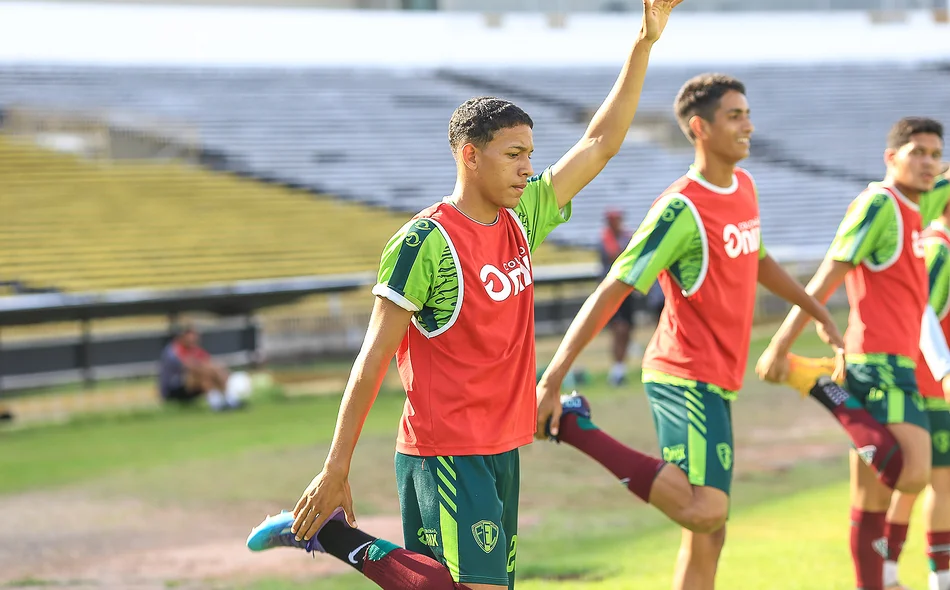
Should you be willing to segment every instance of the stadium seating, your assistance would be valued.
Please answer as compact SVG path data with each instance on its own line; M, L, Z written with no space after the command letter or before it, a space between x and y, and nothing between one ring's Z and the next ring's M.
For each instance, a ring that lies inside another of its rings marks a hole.
M386 239L408 219L406 215L223 174L172 164L89 163L68 155L56 154L19 142L0 139L0 210L4 211L0 235L0 276L35 287L79 291L142 287L164 288L288 276L343 273L375 270ZM587 252L548 247L537 254L537 262L591 259Z
M535 120L536 171L553 162L583 133L586 119L607 93L617 72L614 68L467 69L412 71L369 69L195 69L0 66L0 108L31 107L80 112L121 122L143 118L181 122L196 128L203 148L224 157L221 167L334 195L351 204L231 177L170 165L89 165L19 146L3 146L0 200L29 199L33 207L16 209L16 224L4 223L0 236L0 282L29 273L34 282L69 289L106 288L147 284L166 286L233 279L369 269L376 264L379 248L401 219L452 190L454 170L446 139L446 123L454 107L472 95L493 94L511 98L526 108ZM902 114L946 115L950 76L926 66L879 64L838 66L822 65L733 66L725 70L746 82L757 128L751 157L744 165L754 174L760 189L763 230L767 246L784 260L813 259L825 249L850 199L882 173L881 154L887 128ZM635 128L622 151L579 197L572 222L556 229L550 242L588 248L597 242L605 208L623 207L635 223L659 192L684 171L692 158L690 146ZM699 69L661 66L650 69L639 118L661 122L675 132L671 104L679 85ZM882 67L901 82L891 88L880 87ZM592 252L567 256L559 252L551 260L593 260ZM64 247L77 262L63 266ZM369 228L357 240L353 227Z

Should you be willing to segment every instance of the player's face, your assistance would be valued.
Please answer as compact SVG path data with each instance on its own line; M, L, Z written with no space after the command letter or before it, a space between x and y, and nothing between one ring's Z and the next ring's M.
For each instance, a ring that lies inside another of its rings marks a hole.
M530 158L533 151L533 136L531 128L525 125L498 130L492 139L477 155L477 170L479 181L485 194L492 203L498 207L511 208L517 205L526 186L527 179L534 174Z
M754 128L751 121L749 105L745 95L736 91L729 91L721 98L719 107L716 112L712 123L704 122L704 126L707 136L704 141L704 146L727 161L738 162L748 157L750 152L750 141Z
M197 346L199 342L199 338L197 332L193 331L188 331L182 335L183 345L187 348L193 348Z
M897 183L912 190L920 192L927 192L933 188L936 177L939 173L941 166L943 143L938 135L930 133L919 133L911 136L909 142L896 150L891 149L885 150L885 161L888 167L889 176Z

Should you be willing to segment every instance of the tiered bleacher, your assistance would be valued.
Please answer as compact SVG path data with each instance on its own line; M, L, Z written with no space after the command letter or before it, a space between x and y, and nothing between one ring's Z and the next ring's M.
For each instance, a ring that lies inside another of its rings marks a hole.
M93 164L7 140L0 147L0 203L5 213L0 236L0 281L27 278L32 285L73 290L149 285L160 286L373 269L384 240L412 213L453 190L454 167L446 140L447 120L458 103L474 95L491 94L512 98L535 118L536 171L553 162L581 136L587 119L608 91L617 73L612 67L425 70L310 68L271 69L5 66L0 69L0 105L86 113L117 121L146 117L186 122L195 129L202 149L216 155L215 166L340 197L339 201L251 180L171 164ZM756 127L752 157L744 164L759 182L765 243L784 260L821 255L850 199L883 172L881 156L888 127L903 114L945 116L950 95L950 74L930 65L747 65L724 69L746 81ZM702 69L664 66L651 68L640 109L640 121L651 121L652 130L635 127L624 149L578 198L573 221L555 230L552 242L589 247L597 242L605 208L622 207L634 223L660 191L687 169L692 149L676 136L671 103L682 81ZM592 254L556 254L546 260L593 260ZM882 89L882 68L901 84Z

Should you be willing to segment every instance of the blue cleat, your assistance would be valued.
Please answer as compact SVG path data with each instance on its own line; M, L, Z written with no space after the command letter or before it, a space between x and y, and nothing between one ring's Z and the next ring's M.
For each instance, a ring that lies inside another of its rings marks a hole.
M561 396L562 416L569 414L575 414L579 417L590 421L591 415L591 408L589 403L584 396L577 393L577 391L573 391L570 395L566 394ZM557 437L551 435L550 430L550 421L546 428L546 433L551 440L558 442Z
M252 530L247 539L246 544L249 550L257 552L279 547L292 547L306 550L308 552L317 552L322 553L326 552L317 539L319 531L311 537L310 541L304 540L296 541L294 533L290 530L295 519L293 513L285 510L274 516L269 516L259 525ZM345 521L345 515L342 507L338 507L333 513L322 525L334 520Z

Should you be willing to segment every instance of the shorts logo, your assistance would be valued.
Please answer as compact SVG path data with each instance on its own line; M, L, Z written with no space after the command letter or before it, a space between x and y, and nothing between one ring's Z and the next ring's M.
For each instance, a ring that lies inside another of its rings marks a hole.
M491 553L497 543L499 536L499 527L491 521L483 520L472 526L473 535L479 547L486 553Z
M724 469L727 471L731 469L733 462L733 453L730 445L726 443L719 443L717 446L717 455Z
M662 452L664 461L671 463L678 463L686 460L686 456L685 445L676 445L671 447L664 447Z
M438 547L438 540L437 531L423 527L419 529L417 533L419 541L424 545L431 547Z
M934 432L932 436L934 448L940 453L943 454L950 452L950 431L942 430Z

